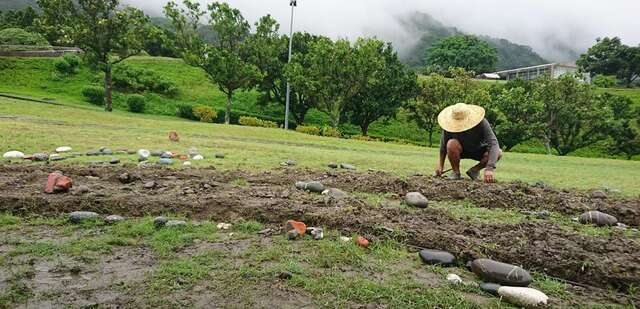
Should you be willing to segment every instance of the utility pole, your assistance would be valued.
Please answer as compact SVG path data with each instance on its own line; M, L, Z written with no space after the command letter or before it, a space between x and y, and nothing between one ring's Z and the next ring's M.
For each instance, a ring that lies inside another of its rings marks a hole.
M290 0L291 11L290 30L289 43L289 47L288 62L291 63L292 54L293 32L294 9L297 5L297 0ZM288 80L287 82L286 97L285 116L284 129L287 130L289 129L289 121L290 99L290 84Z

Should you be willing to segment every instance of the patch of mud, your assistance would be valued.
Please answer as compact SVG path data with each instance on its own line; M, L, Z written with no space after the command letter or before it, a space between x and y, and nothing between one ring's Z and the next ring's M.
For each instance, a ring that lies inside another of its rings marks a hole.
M605 288L611 286L621 290L640 285L640 243L614 231L610 237L590 237L566 230L553 221L535 222L526 221L516 225L480 224L457 219L442 209L394 209L373 207L355 198L327 204L321 196L296 190L293 185L298 180L320 180L328 187L339 188L347 192L392 193L400 197L411 191L420 191L432 200L443 201L468 200L478 207L523 210L549 210L573 217L587 210L599 210L616 216L621 222L636 227L640 225L640 199L622 198L593 199L585 192L533 187L522 183L513 183L488 185L467 181L454 182L426 177L411 177L407 181L386 173L330 173L286 169L256 174L241 171L221 172L210 169L173 170L160 168L57 166L77 184L87 185L92 191L85 195L48 195L41 193L47 174L54 169L44 166L0 165L0 211L9 210L17 213L54 215L79 210L89 210L104 214L135 216L177 213L190 217L230 221L243 218L279 225L289 219L300 219L311 225L328 227L351 233L361 233L374 240L384 237L392 237L411 245L451 251L465 262L482 256L518 265L564 279ZM138 180L125 185L118 181L118 175L125 172L137 175ZM239 177L250 185L244 187L230 184ZM144 182L155 181L158 185L152 189L145 189ZM391 234L380 228L381 225L401 233ZM627 299L614 297L613 301L625 303Z

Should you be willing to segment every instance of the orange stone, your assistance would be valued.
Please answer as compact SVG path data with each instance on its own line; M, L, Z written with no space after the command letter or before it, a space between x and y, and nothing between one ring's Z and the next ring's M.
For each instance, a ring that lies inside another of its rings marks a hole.
M300 235L304 235L306 232L307 227L305 223L297 221L292 220L288 220L286 224L286 229L284 230L290 230L295 229Z
M57 179L62 176L60 173L50 173L48 176L47 182L45 187L44 192L50 194L54 193Z
M69 177L65 176L61 176L56 179L55 186L55 191L58 192L65 192L69 191L72 187L72 179Z
M358 236L357 241L357 245L361 247L366 248L369 246L369 241L365 238L361 236Z
M180 140L180 138L178 134L176 133L178 132L173 131L169 133L169 139L174 142L179 142Z
M188 156L186 155L180 155L179 158L180 160L184 161L188 160Z

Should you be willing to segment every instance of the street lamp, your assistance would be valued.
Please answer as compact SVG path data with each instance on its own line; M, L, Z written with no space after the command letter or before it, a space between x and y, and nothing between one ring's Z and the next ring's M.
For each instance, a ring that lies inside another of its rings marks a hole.
M294 9L297 5L297 0L290 0L291 12L290 28L289 47L288 62L290 63L292 55L293 32ZM289 127L289 120L290 98L290 84L287 80L286 98L285 115L285 120L284 127L287 131Z

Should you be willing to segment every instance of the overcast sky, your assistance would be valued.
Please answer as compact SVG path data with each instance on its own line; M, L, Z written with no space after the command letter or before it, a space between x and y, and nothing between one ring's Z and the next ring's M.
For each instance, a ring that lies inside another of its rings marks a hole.
M380 38L393 41L399 48L410 46L417 38L408 36L398 22L398 18L417 11L427 13L449 26L454 26L465 32L505 38L517 43L529 45L542 55L551 58L555 58L553 45L559 42L578 50L583 50L592 45L597 37L610 36L620 36L626 44L635 45L640 44L640 0L440 0L298 0L294 27L296 31L303 30L336 38L351 38L374 35ZM280 22L282 32L289 32L289 0L226 0L233 6L241 9L246 18L253 22L263 15L270 14ZM127 1L148 10L160 13L165 0L129 0ZM204 3L213 2L200 0Z

